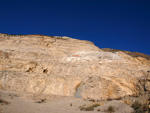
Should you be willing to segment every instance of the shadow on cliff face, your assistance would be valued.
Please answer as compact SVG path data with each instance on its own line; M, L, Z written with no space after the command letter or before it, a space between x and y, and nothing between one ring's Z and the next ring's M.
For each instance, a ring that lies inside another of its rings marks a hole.
M74 97L77 98L82 98L81 91L82 90L81 87L82 84L80 83L81 84L77 85L76 90Z

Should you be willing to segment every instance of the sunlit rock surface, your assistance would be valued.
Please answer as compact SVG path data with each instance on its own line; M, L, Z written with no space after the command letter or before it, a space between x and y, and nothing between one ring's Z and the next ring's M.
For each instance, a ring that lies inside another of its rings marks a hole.
M87 99L93 99L102 100L115 99L130 95L131 96L138 96L141 91L137 84L138 84L139 80L145 78L148 74L148 70L150 70L150 60L146 58L140 56L134 57L122 51L114 51L116 52L102 50L95 46L92 42L80 40L75 39L67 37L52 36L36 35L14 35L0 34L0 88L4 90L12 90L26 93L49 94L68 96L73 96L82 98ZM146 90L150 91L149 81L145 84Z

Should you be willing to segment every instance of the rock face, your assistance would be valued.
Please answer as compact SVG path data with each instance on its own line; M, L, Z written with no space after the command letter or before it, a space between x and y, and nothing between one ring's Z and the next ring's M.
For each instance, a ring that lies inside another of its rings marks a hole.
M33 35L12 35L0 34L0 88L6 90L12 90L22 92L27 92L39 94L52 94L57 95L81 97L85 99L95 99L100 100L115 99L120 98L126 96L138 96L140 93L140 89L137 84L139 80L144 78L147 74L150 69L150 60L146 58L142 57L133 57L121 51L111 52L104 51L95 46L92 42L79 40L66 37L53 36ZM149 81L144 85L149 92Z

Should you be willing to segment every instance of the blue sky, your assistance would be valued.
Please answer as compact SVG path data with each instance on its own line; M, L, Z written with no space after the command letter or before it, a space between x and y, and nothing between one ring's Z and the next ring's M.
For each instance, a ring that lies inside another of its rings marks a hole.
M141 52L150 55L150 0L0 0L0 33L17 34L40 34L54 36L67 36L83 40L88 40L94 42L97 47L104 48L109 48L125 50L136 52Z

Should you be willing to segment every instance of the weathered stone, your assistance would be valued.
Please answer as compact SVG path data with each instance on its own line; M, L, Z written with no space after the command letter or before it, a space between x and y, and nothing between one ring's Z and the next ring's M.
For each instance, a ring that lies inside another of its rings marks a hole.
M150 81L147 81L145 84L145 89L150 92Z
M74 39L67 37L36 35L19 35L15 36L10 35L0 34L0 88L7 90L13 90L23 92L27 92L39 94L50 94L68 96L77 96L81 97L85 99L91 99L102 100L117 99L126 96L138 96L141 89L137 85L139 79L143 78L147 74L147 70L150 70L150 60L142 56L133 57L121 51L115 52L110 52L103 51L94 45L92 42Z

